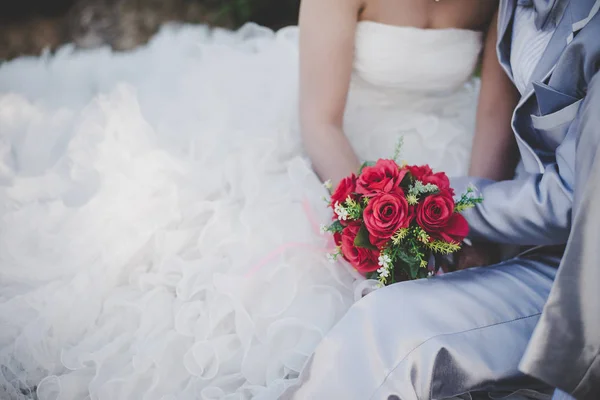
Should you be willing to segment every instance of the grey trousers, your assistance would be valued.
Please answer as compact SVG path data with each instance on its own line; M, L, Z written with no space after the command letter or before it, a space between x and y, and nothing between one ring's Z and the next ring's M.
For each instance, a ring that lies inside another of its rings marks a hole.
M560 254L529 252L494 266L470 269L430 279L400 283L377 290L356 303L322 341L301 374L298 383L285 392L281 399L324 399L364 400L394 399L409 400L444 399L475 391L511 391L523 388L541 389L540 383L519 373L518 366L547 299L560 261Z

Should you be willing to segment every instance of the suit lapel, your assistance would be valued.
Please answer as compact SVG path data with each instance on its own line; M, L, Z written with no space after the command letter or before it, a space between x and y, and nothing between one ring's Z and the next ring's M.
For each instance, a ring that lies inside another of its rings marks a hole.
M541 174L544 170L543 164L531 146L522 136L525 131L521 131L521 127L517 124L517 117L522 106L530 99L534 92L534 87L533 82L544 81L553 71L560 56L567 45L567 40L571 32L571 18L568 5L562 18L555 31L548 45L536 67L528 85L513 114L512 123L512 127L524 162L526 162L532 170L537 169ZM508 61L508 65L510 65L510 43L512 40L512 35L505 33L503 40L509 43L508 52L506 56ZM510 20L510 25L514 19L514 8ZM516 0L513 0L513 8L516 4ZM512 28L507 30L512 32Z
M527 92L533 89L532 83L543 81L554 68L559 58L564 51L568 44L572 29L573 20L571 12L570 2L563 14L562 18L558 24L553 35L536 67L535 68L530 80L532 82L528 85ZM582 0L574 0L578 2Z
M565 0L560 6L565 7L559 20L556 24L556 29L549 43L533 73L532 78L513 114L512 127L524 161L526 161L532 171L536 169L543 174L544 166L530 144L521 135L527 132L530 123L526 122L532 110L526 109L523 116L519 117L522 107L532 96L534 92L533 82L539 83L544 82L550 77L565 49L570 43L577 31L583 27L600 8L600 0ZM512 69L510 65L510 50L512 38L512 26L517 0L503 0L499 15L502 19L501 26L499 21L499 33L498 54L502 64L512 80Z
M600 10L600 0L573 0L571 8L572 12L573 24L572 28L574 33L584 28L587 24Z
M512 37L512 30L513 18L516 7L516 0L502 0L500 4L498 19L498 39L497 50L499 61L503 68L510 78L513 81L513 75L510 63L510 56Z
M524 95L519 103L519 106L529 99L534 92L533 82L543 82L551 75L561 55L572 40L574 35L580 30L584 28L586 23L597 13L600 8L600 0L568 0L563 3L564 11L560 10L562 13L562 17L558 23L555 31L542 57L535 68Z
M532 81L543 81L553 69L560 56L575 34L585 26L589 20L600 10L600 0L501 0L499 11L498 30L498 40L497 49L499 60L509 77L513 80L513 74L510 59L514 13L519 2L530 3L535 7L537 15L536 24L546 28L550 26L556 26L555 32L532 76ZM530 93L534 87L530 84L526 92Z
M571 3L579 1L587 1L585 0L570 0L565 8L561 18L556 27L555 31L542 56L534 70L529 83L517 107L519 107L527 101L531 97L534 92L533 82L543 82L550 76L556 65L560 57L569 43L569 39L572 33L573 19L571 8Z

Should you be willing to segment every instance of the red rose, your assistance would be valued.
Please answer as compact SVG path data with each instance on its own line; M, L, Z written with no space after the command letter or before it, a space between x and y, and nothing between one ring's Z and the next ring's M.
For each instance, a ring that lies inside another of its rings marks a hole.
M446 174L442 172L434 173L433 172L429 165L424 165L420 166L408 166L406 167L415 179L420 181L424 184L433 184L437 186L440 190L450 190L450 182Z
M440 232L440 236L444 241L448 242L461 243L467 236L469 232L469 226L467 220L460 214L454 213L450 219L448 224L442 232Z
M354 197L353 195L356 191L356 184L357 180L356 176L353 174L341 180L333 194L331 196L331 206L335 208L335 204L339 202L341 204L345 202L348 197Z
M389 193L397 191L403 178L407 174L407 169L400 169L394 160L381 159L373 166L365 167L359 177L357 184L357 192L367 196L373 196L379 193Z
M378 259L380 254L379 251L366 248L360 248L355 246L354 243L356 237L360 229L360 224L352 224L344 228L341 237L341 249L343 257L358 271L364 274L375 271L379 268Z
M425 177L433 174L433 172L431 168L427 164L419 166L415 165L410 165L406 166L406 167L414 178L417 180L421 180Z
M342 240L342 234L339 232L335 232L333 235L334 243L335 241L336 246L341 246Z
M447 189L439 193L428 196L418 204L416 212L416 219L418 224L433 238L449 242L460 243L468 235L468 224L463 216L454 212L454 201L451 194Z
M363 214L365 225L370 234L375 239L371 242L378 242L378 244L390 238L398 229L408 227L412 218L412 213L407 201L403 194L397 194L383 193L371 199Z

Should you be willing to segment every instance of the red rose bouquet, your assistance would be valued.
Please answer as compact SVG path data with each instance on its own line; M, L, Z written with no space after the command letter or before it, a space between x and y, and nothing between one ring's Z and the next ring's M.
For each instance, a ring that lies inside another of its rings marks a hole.
M437 269L429 261L439 255L446 255L458 251L469 230L468 224L461 212L481 202L482 198L474 195L474 188L470 188L456 201L448 178L444 172L434 173L428 165L421 166L399 165L394 160L381 159L374 163L365 163L357 176L353 174L343 179L328 200L334 214L334 222L327 226L322 226L322 231L333 233L337 249L329 257L334 260L341 256L366 277L378 280L384 285L405 280L423 278L437 273Z

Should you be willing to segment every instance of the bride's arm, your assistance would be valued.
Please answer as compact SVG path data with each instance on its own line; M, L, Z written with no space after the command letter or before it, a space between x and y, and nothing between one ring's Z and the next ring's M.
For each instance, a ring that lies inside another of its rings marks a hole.
M356 25L362 0L302 0L299 19L300 33L300 112L301 130L305 148L312 162L313 168L322 180L331 179L335 184L352 172L356 172L360 164L358 159L342 130L342 123L351 74Z
M519 98L518 92L499 63L496 50L497 32L497 13L489 27L484 49L481 79L481 89L477 113L476 130L473 146L469 175L496 180L503 180L512 178L516 164L518 155L515 138L511 126L511 117Z

